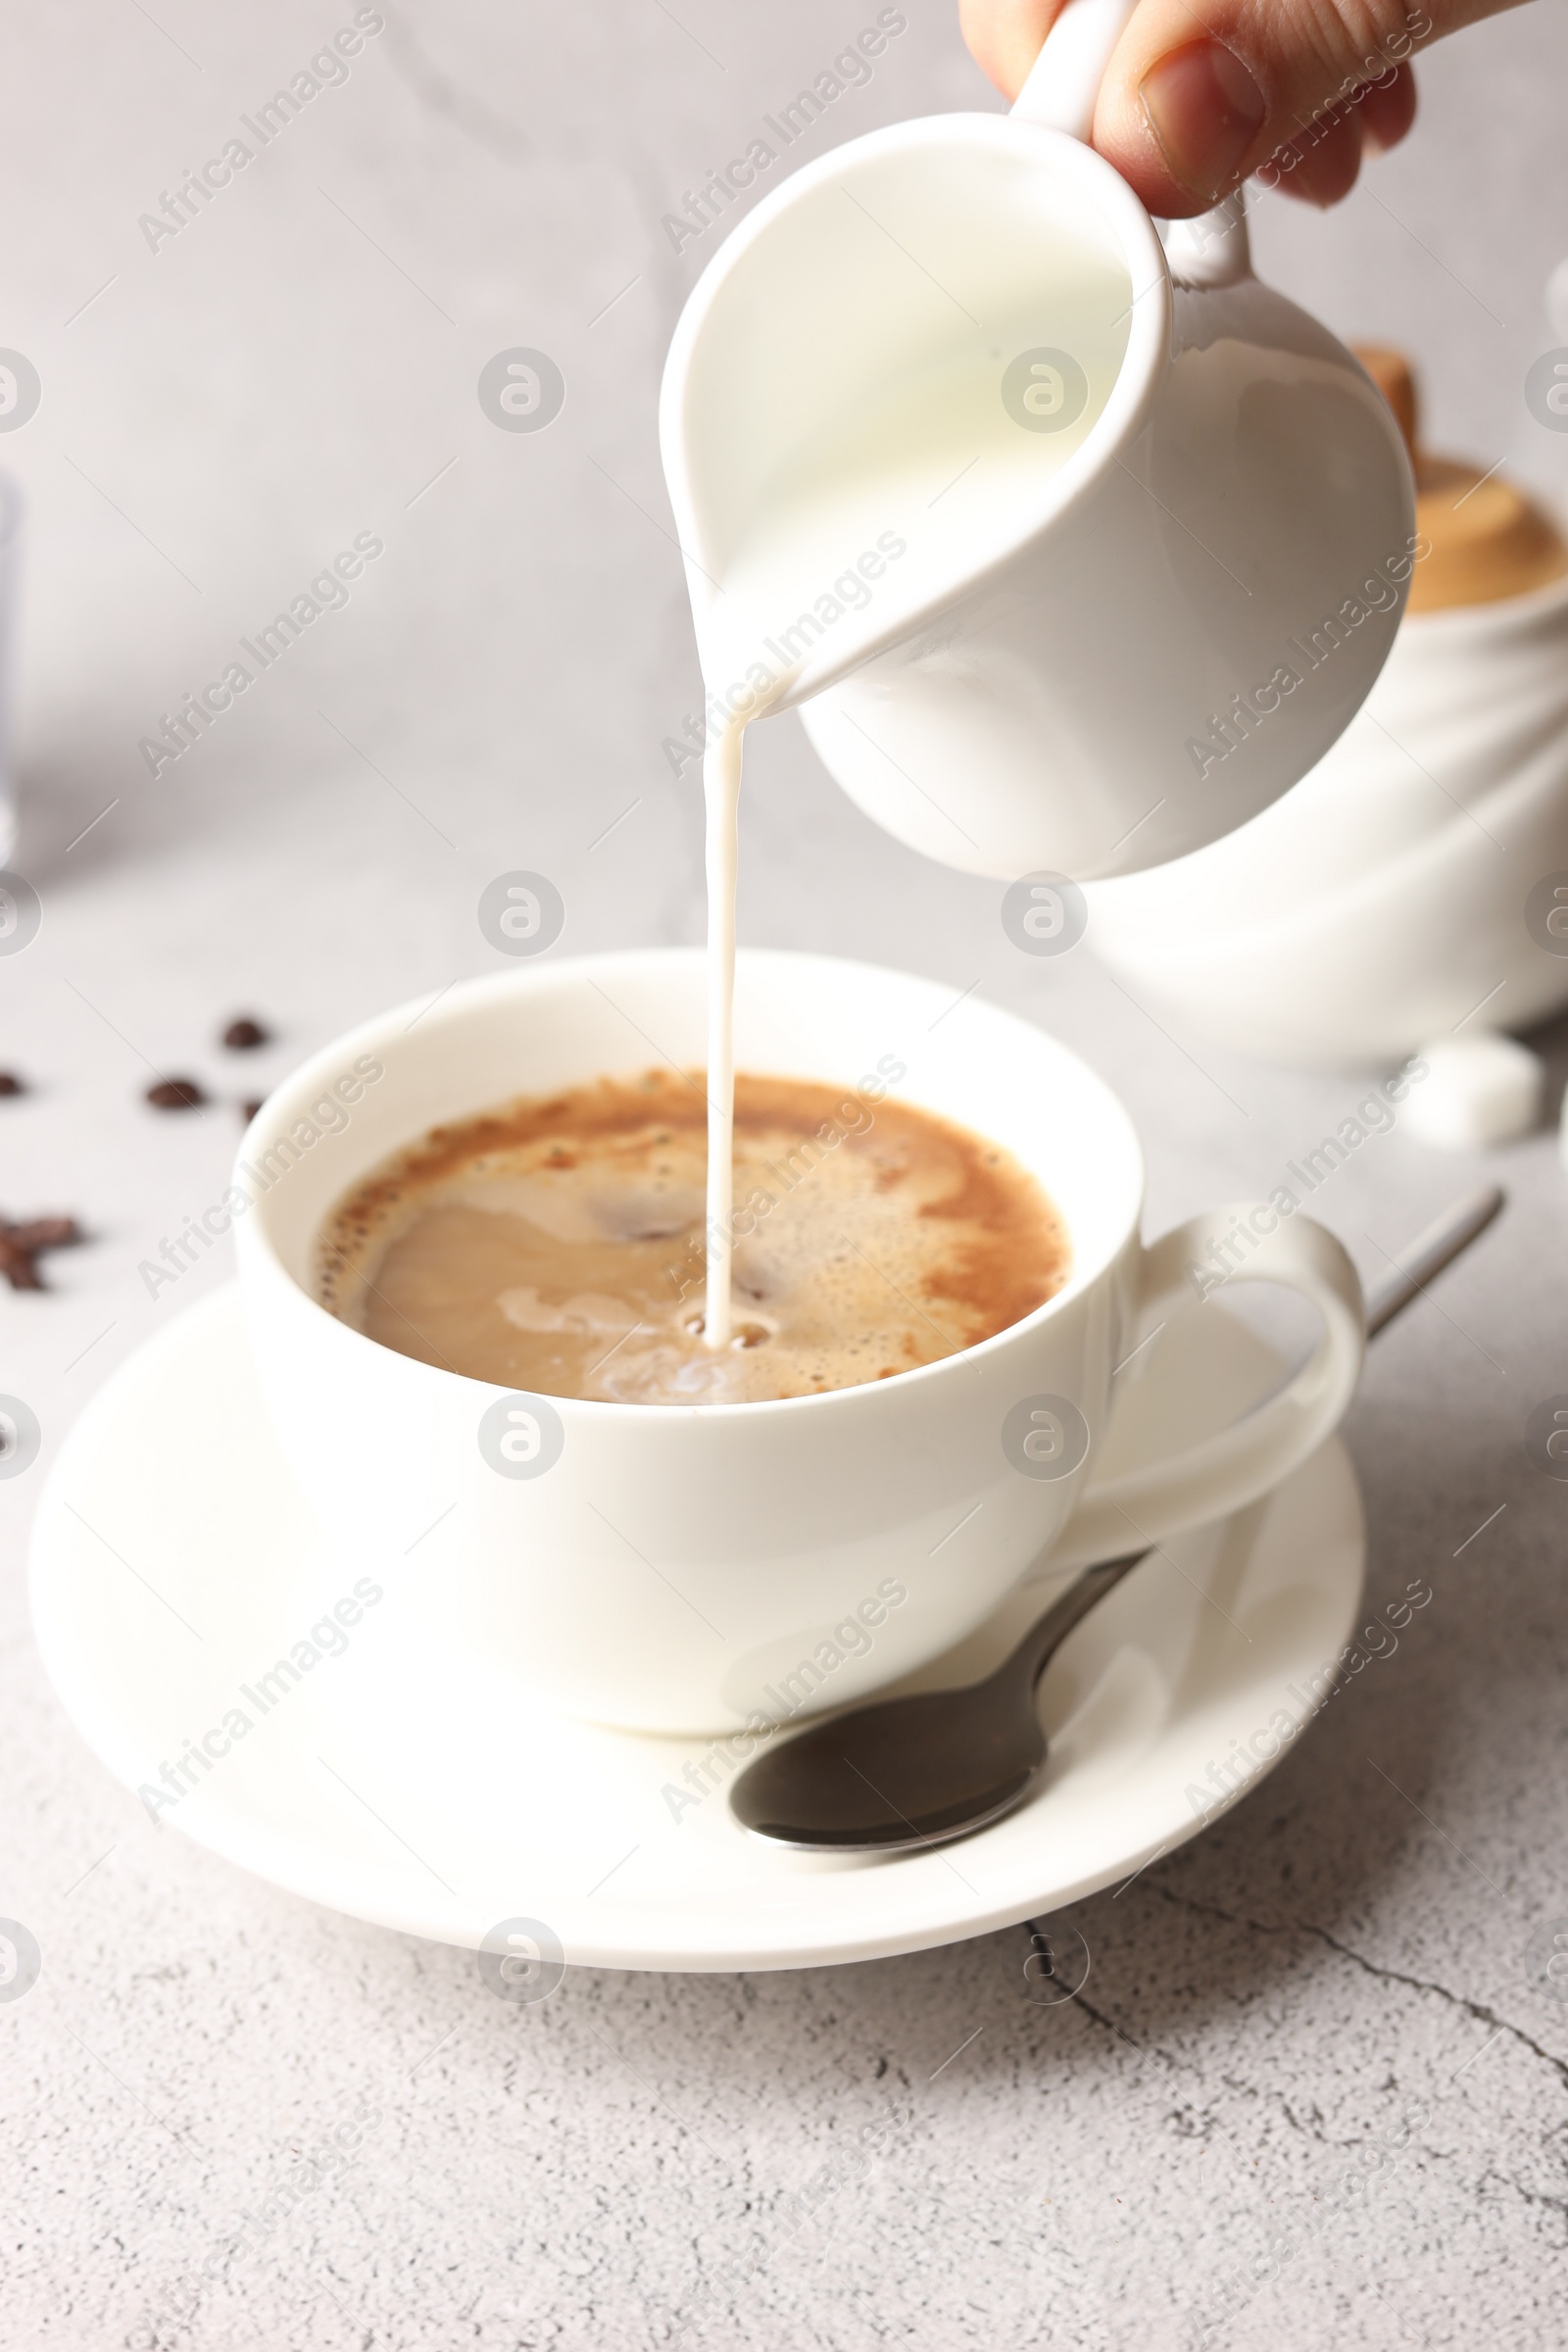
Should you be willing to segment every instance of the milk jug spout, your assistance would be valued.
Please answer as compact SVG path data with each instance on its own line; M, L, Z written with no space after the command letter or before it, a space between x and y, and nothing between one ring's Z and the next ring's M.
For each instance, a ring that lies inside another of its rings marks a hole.
M1323 326L1252 276L1242 201L1161 233L1128 185L1085 141L1100 78L1128 12L1127 0L1069 0L1010 117L959 113L892 125L817 158L758 205L713 257L685 306L666 364L660 428L709 691L729 710L798 705L815 749L852 799L906 843L950 865L1001 878L1049 869L1088 881L1167 861L1235 829L1305 775L1358 710L1392 647L1417 553L1410 467L1395 418L1353 358Z

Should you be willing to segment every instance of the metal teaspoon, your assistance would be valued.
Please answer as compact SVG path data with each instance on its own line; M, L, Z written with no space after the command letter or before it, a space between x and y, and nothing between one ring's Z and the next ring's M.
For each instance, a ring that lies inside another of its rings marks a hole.
M815 1724L751 1763L730 1788L730 1808L743 1827L775 1841L806 1850L897 1852L943 1843L1000 1819L1022 1801L1045 1761L1048 1741L1035 1705L1035 1690L1049 1661L1086 1615L1151 1553L1148 1547L1090 1567L1049 1607L1002 1665L980 1683L877 1701ZM1414 1241L1405 1261L1379 1285L1367 1301L1367 1337L1375 1336L1490 1225L1505 1201L1500 1188L1486 1188L1455 1204Z

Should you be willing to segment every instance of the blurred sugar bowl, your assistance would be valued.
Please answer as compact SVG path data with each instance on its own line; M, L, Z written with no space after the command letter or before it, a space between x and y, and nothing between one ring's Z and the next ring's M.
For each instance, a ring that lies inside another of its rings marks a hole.
M1382 674L1344 737L1294 790L1235 832L1172 863L1087 887L1089 943L1114 972L1195 1030L1245 1054L1303 1065L1351 1065L1396 1059L1481 1010L1480 1027L1521 1029L1568 1001L1568 544L1542 509L1501 478L1420 451L1412 372L1397 353L1359 352L1399 418L1415 461L1420 539L1406 616Z

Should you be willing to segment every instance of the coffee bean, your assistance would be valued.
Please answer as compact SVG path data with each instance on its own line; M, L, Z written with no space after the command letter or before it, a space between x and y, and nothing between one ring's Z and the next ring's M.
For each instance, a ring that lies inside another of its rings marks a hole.
M231 1021L223 1033L221 1041L224 1047L236 1051L247 1051L259 1048L270 1042L270 1033L263 1025L250 1016L240 1016Z
M14 1291L41 1291L46 1288L34 1260L42 1251L79 1244L85 1236L74 1218L55 1216L16 1223L0 1218L0 1269Z
M242 1102L238 1106L242 1117L247 1125L255 1118L262 1106L262 1100L258 1100Z
M191 1079L166 1079L146 1090L146 1101L154 1106L166 1110L177 1110L204 1105L207 1099L199 1084Z
M8 1098L24 1095L27 1090L24 1081L13 1073L8 1071L0 1071L0 1098Z

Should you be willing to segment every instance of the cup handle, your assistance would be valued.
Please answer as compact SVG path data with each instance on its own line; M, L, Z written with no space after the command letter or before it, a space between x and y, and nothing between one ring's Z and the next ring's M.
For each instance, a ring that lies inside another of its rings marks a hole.
M1231 1247L1239 1218L1255 1245L1228 1278L1216 1277L1204 1302L1227 1281L1277 1281L1315 1304L1323 1321L1323 1335L1309 1359L1280 1391L1237 1421L1183 1452L1090 1487L1045 1564L1053 1572L1120 1553L1232 1512L1261 1496L1300 1464L1337 1427L1357 1385L1365 1345L1364 1304L1358 1275L1343 1247L1325 1228L1304 1215L1282 1220L1264 1203L1244 1203L1203 1213L1166 1235L1144 1253L1139 1306L1123 1360L1166 1324L1173 1325L1170 1345L1180 1346L1180 1316L1200 1310L1189 1268L1225 1262L1207 1257L1215 1243ZM1259 1240L1250 1220L1259 1215L1276 1218L1274 1230Z

